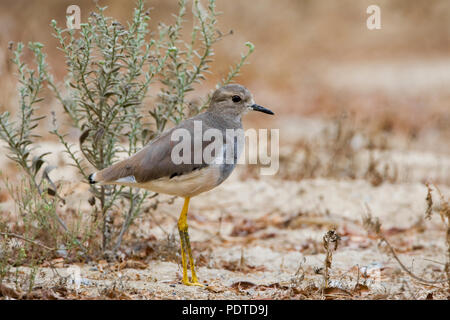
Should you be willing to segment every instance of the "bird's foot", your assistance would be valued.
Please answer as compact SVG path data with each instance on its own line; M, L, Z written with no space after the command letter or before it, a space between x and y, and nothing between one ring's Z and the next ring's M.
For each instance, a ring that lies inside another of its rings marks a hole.
M191 286L205 287L205 285L200 283L197 279L192 279L194 280L190 281L187 279L183 279L182 282L184 285Z

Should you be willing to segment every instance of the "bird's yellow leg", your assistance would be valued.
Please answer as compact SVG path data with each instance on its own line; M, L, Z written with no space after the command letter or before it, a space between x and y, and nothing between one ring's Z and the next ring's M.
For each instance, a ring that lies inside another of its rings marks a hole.
M179 223L179 230L181 246L181 253L183 272L183 278L182 282L185 284L189 283L187 273L186 252L186 247L185 238L183 233L180 229L180 221Z
M198 279L196 275L195 270L194 260L192 254L190 243L189 235L186 229L185 240L187 249L187 253L189 258L191 273L191 279L192 283L197 283L195 284L201 285L198 281Z
M195 267L191 249L188 231L187 216L189 204L190 197L186 197L184 203L183 208L178 221L178 228L180 236L181 246L182 261L183 271L183 278L182 282L186 285L203 286L203 285L199 283L195 272ZM191 273L192 277L190 282L188 279L187 270L186 251L189 258Z

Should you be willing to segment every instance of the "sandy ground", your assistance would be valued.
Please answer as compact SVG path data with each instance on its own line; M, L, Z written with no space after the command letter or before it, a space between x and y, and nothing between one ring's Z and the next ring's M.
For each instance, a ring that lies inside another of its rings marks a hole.
M365 179L333 178L321 178L294 180L277 176L247 177L248 167L239 167L227 181L217 188L192 199L189 214L190 235L200 281L207 284L204 288L183 286L180 281L182 273L176 223L183 199L175 199L174 204L163 203L151 215L141 214L127 239L128 244L122 253L124 260L116 262L92 261L88 263L68 264L61 258L53 260L54 268L44 264L39 270L35 285L38 290L51 289L45 298L177 299L404 299L444 299L448 297L445 284L427 285L411 279L379 241L365 230L362 220L369 207L374 217L379 218L385 235L396 249L399 258L414 274L428 280L445 279L443 271L446 258L445 228L437 213L429 220L425 220L427 187L422 182L432 177L439 177L448 182L450 160L448 156L403 149L383 151L385 160L396 164L400 171L411 172L393 183L386 181L376 185ZM87 184L77 182L73 172L65 166L60 152L55 152L52 161L60 166L52 172L52 178L62 185L67 208L76 208L89 213L89 195ZM341 238L337 250L333 252L328 288L323 291L325 250L323 246L323 236L334 227ZM444 195L450 195L449 185L443 184L438 186ZM2 211L12 209L10 200L0 204ZM368 160L362 149L356 158L363 162ZM30 270L20 266L18 274L25 277ZM440 203L436 196L434 207L438 211ZM51 144L43 144L46 149L58 148ZM283 147L288 148L291 144L287 138ZM295 162L288 164L282 162L281 166L289 165L295 167ZM161 201L170 197L160 196Z

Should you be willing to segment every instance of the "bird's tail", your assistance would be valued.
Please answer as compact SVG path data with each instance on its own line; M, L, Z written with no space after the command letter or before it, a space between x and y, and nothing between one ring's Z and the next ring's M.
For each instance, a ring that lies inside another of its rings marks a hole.
M112 184L120 184L120 179L131 176L133 176L132 167L129 163L129 159L118 162L118 163L99 171L93 173L89 175L88 179L90 184L97 184L101 185Z
M102 170L93 173L88 176L89 183L92 185L95 184L103 185L108 183L103 177Z

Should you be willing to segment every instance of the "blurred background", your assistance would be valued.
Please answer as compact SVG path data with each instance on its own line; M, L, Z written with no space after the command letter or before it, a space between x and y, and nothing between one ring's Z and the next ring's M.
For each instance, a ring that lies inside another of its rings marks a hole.
M256 49L237 81L248 87L253 93L257 102L275 111L277 115L276 119L251 115L248 120L257 125L281 128L281 141L298 140L317 131L318 124L304 119L333 119L350 116L352 124L367 131L393 134L399 139L390 137L384 140L401 142L395 147L412 148L446 154L450 151L450 56L450 3L446 0L416 0L413 5L409 0L376 0L381 10L381 30L369 30L365 23L369 16L365 9L375 1L335 0L290 0L272 1L268 0L248 1L228 0L217 2L218 11L223 12L219 19L219 28L224 34L232 30L232 34L223 38L217 45L211 74L198 92L205 93L227 74L230 65L238 61L242 52L246 52L245 41L251 41ZM51 18L57 20L59 25L65 25L66 8L75 3L81 8L81 22L85 21L96 4L91 0L76 1L56 0L22 0L10 1L0 0L0 110L15 110L17 104L15 70L10 62L11 52L7 49L9 41L38 41L44 44L50 66L58 79L63 79L65 72L64 57L58 49L50 25ZM151 9L151 29L155 30L159 21L171 22L177 9L177 1L165 1L147 0L147 7ZM134 1L102 0L98 4L108 7L106 13L123 23L130 19ZM185 24L188 37L192 21L192 14L188 11ZM43 113L48 114L47 106L43 106ZM24 59L31 57L28 51Z

